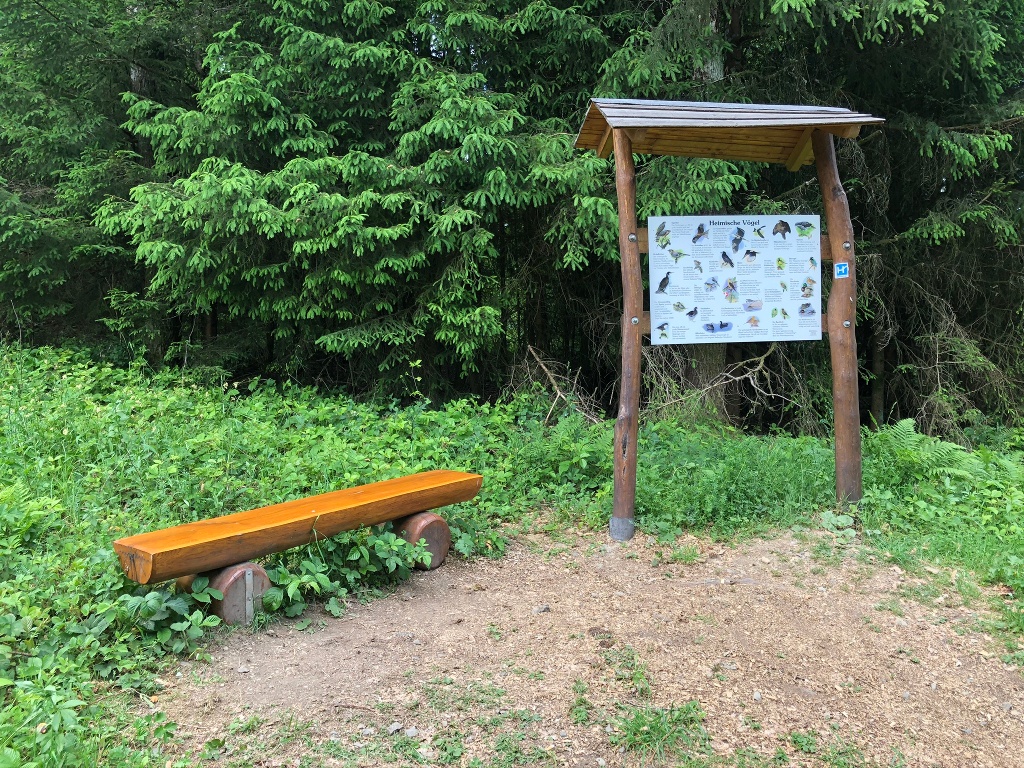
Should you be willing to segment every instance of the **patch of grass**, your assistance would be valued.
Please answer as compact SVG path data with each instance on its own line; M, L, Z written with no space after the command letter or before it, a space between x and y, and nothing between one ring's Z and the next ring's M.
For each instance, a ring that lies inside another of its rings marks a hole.
M424 698L430 707L438 711L465 711L477 706L496 707L506 694L505 690L488 683L473 680L464 685L459 685L452 677L432 678L423 688Z
M903 657L915 664L919 664L920 660L913 650L901 647L896 649L895 655Z
M469 768L510 768L518 765L541 764L554 764L555 760L552 755L535 745L523 745L527 737L523 733L503 734L497 737L493 745L494 757L486 763L476 757L468 763Z
M587 697L589 688L583 680L578 679L574 682L572 690L574 695L574 699L570 711L570 719L574 724L581 725L588 724L592 720L593 705Z
M437 761L444 765L459 763L466 750L464 739L464 735L458 731L454 731L450 733L435 739L433 745L437 753Z
M671 706L667 708L622 706L622 713L613 719L614 732L610 737L612 745L623 748L626 752L635 753L644 764L651 760L662 761L683 755L695 748L702 750L709 744L709 737L703 726L705 715L699 704L695 700L680 706Z
M778 435L751 440L737 431L716 429L690 430L666 421L645 424L640 437L636 506L638 526L666 541L688 530L707 530L715 539L757 535L767 530L810 522L815 508L827 506L833 493L834 455L821 441Z
M815 754L818 750L818 735L814 730L803 732L796 731L789 734L789 741L793 747L803 754Z
M885 612L889 612L899 617L904 617L905 615L902 605L898 599L893 597L881 601L874 606L876 611Z
M670 562L687 565L699 562L702 556L699 546L691 545L685 545L680 547L676 547L672 549L668 558Z
M839 566L842 562L844 556L844 552L843 548L835 545L835 543L827 538L820 538L812 549L812 556L814 560L824 565L835 567Z
M968 606L973 604L981 598L982 594L981 590L977 584L972 578L962 575L958 575L955 580L955 588L960 596L963 605Z
M237 719L231 722L228 726L229 733L234 734L249 734L254 733L260 728L264 721L259 716L253 715L247 718L239 720Z
M869 616L863 616L862 621L869 630L877 633L881 633L883 631L881 627L875 623Z
M612 668L616 680L628 682L634 694L640 698L650 698L652 694L652 688L647 673L647 668L635 650L627 644L620 647L607 650L604 654L604 660Z
M921 583L909 584L901 585L898 591L900 596L913 601L924 604L930 604L943 594L943 590L933 581L926 581Z

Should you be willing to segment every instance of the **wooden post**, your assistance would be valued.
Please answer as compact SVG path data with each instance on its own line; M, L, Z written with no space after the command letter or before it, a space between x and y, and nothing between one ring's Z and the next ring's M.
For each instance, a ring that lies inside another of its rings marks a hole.
M833 374L834 430L836 465L836 493L839 503L857 502L862 498L862 482L858 363L855 329L856 313L856 275L853 231L847 197L839 177L832 135L816 129L812 137L813 149L823 201L835 277L833 281L827 307L828 332Z
M636 178L631 139L620 129L612 129L613 148L615 159L621 269L623 290L622 343L622 366L619 408L614 437L614 499L613 516L610 522L610 533L613 539L624 542L634 535L634 514L636 486L641 354L641 323L643 311L642 283L636 220Z

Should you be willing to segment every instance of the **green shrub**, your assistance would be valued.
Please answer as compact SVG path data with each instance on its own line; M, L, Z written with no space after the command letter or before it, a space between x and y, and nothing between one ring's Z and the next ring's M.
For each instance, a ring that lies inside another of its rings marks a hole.
M664 422L651 425L642 433L637 486L637 514L639 526L660 536L675 537L684 530L708 531L717 537L769 529L807 520L818 509L829 505L834 497L834 456L828 447L815 438L795 438L787 436L752 437L734 433L695 432Z

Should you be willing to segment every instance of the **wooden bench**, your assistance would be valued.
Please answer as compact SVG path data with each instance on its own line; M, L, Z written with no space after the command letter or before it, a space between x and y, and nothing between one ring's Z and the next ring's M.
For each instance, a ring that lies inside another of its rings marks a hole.
M445 470L435 470L404 477L365 485L123 538L113 544L125 574L139 584L148 584L245 564L251 559L310 543L349 530L396 520L451 504L471 500L483 484L481 475ZM443 525L443 552L432 552L431 567L437 567L447 552L450 536L442 519L434 514L415 521L402 521L409 539L417 542L422 534ZM247 592L250 603L253 597L251 587ZM251 573L246 576L251 585Z

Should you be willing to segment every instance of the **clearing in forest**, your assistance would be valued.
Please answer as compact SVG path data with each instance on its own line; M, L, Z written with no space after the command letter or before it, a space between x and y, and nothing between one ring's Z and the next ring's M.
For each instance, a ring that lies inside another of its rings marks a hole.
M999 643L986 632L989 599L966 574L935 567L909 573L867 546L843 546L829 534L790 532L771 540L753 540L730 548L694 538L663 545L642 536L623 546L600 534L533 534L519 537L502 560L457 561L414 577L384 599L353 605L341 620L326 615L274 623L256 632L237 630L211 649L212 661L186 663L166 675L165 688L151 705L179 724L177 750L183 766L206 760L237 766L511 765L622 766L1019 766L1024 749L1024 680L1019 669L1001 659Z

